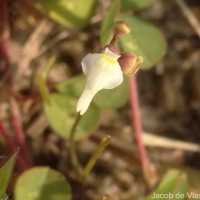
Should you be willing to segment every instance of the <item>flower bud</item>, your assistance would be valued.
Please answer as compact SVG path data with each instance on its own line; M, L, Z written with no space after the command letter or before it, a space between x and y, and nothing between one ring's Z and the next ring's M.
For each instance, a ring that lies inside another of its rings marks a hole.
M119 54L119 49L113 44L108 44L110 45L106 45L102 50L103 51L105 51L106 48L110 49L109 50L115 54Z
M132 54L128 52L124 53L122 53L120 59L119 57L118 62L120 66L122 71L125 75L130 76L134 74L138 71L139 67L139 64L143 62L143 58L140 56L138 56L138 57L133 54Z
M130 26L127 22L123 21L119 21L115 23L114 27L114 31L116 38L118 38L124 35L129 33L131 31L131 27Z

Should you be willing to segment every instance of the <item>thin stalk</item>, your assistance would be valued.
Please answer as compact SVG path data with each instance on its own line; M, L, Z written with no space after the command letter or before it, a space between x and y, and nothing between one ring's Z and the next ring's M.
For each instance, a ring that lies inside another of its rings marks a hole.
M135 131L135 140L137 147L139 155L139 157L142 167L144 178L146 178L146 170L148 166L147 166L149 163L148 156L147 158L145 147L142 140L142 125L139 106L138 100L137 85L136 81L135 76L131 76L130 78L129 76L129 84L130 102L132 114L132 119L133 127Z
M75 139L75 135L77 127L80 121L82 115L79 114L81 113L78 113L75 120L70 132L69 145L70 155L71 159L71 163L72 165L78 173L80 172L81 168L80 164L79 163L76 150Z
M92 156L83 170L81 177L81 181L83 182L95 164L97 160L99 157L99 156L105 148L110 142L111 140L111 136L107 135L103 137L100 143L95 150Z
M115 33L112 38L110 42L110 44L113 44L114 45L117 39L116 33Z

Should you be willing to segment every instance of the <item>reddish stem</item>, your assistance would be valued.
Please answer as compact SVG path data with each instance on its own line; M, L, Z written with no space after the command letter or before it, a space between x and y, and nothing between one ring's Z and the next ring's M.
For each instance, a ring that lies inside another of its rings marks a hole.
M5 74L3 78L6 83L10 85L11 85L10 69L9 50L9 39L10 35L8 18L7 1L5 0L0 0L0 21L1 19L0 26L0 59L2 59L4 64L0 70L1 70L6 73ZM0 132L4 139L8 149L12 152L15 149L16 145L12 139L12 138L8 131L1 120L0 121ZM23 155L18 155L17 161L17 165L20 170L24 170L27 169L27 165L22 156Z
M20 154L19 154L16 161L17 165L19 170L24 171L28 169L30 167L28 166L27 165L27 164L25 160L24 160Z
M110 44L113 44L114 45L117 39L116 32L113 36L112 40L111 40Z
M12 139L9 134L9 133L5 127L2 121L1 120L0 118L0 132L2 135L6 143L8 148L10 151L11 152L12 152L15 146L15 145L12 140Z
M0 120L0 132L2 135L4 139L6 144L7 144L7 148L8 148L10 152L13 152L14 148L15 150L15 145L8 131L4 125L1 119ZM27 166L23 159L20 155L18 155L17 159L16 163L17 161L17 165L19 169L23 171L27 169Z
M133 127L135 131L135 140L137 147L141 164L142 166L144 177L146 173L147 164L149 163L146 153L145 147L142 140L142 126L140 112L138 100L137 85L136 81L135 76L131 76L130 78L129 76L129 84L130 102L131 106L132 116Z
M27 163L28 166L31 166L31 162L30 160L28 151L26 145L25 134L24 134L21 122L21 118L18 106L16 101L12 98L10 99L11 111L11 121L13 128L14 129L17 142L19 145L21 149L22 154L24 158Z
M0 51L3 62L4 60L4 65L2 69L4 72L5 70L5 74L4 78L9 82L6 83L10 83L10 81L11 81L9 76L10 74L10 69L9 52L9 38L10 36L8 24L8 16L7 5L6 0L0 0L0 17L1 21L0 26Z

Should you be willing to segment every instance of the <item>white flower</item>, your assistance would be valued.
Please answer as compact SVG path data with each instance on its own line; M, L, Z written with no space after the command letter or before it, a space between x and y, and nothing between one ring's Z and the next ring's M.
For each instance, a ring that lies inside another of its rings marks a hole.
M89 54L83 58L82 63L82 69L87 78L87 80L85 88L81 96L78 101L76 110L82 115L85 113L89 106L93 98L99 90L104 89L112 89L116 87L122 83L123 81L123 75L120 66L117 61L117 59L121 56L116 54L112 53L107 47L103 53L101 53Z

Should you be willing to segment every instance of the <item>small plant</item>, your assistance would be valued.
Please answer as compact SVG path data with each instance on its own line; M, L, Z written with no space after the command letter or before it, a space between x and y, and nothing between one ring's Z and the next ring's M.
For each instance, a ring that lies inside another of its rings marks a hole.
M132 11L143 9L153 4L156 0L113 0L104 15L100 12L100 20L95 25L99 31L99 42L97 48L100 51L87 54L81 62L83 74L71 76L68 80L49 86L48 81L49 74L53 67L56 61L56 57L52 56L49 61L38 76L37 93L40 93L41 101L45 115L51 128L62 140L64 147L68 149L72 175L70 179L62 173L56 170L46 166L34 166L31 161L26 142L20 110L16 100L21 94L13 85L14 80L13 76L9 76L4 84L8 91L12 91L11 94L7 91L7 95L13 95L10 99L11 115L10 125L14 134L13 138L4 122L0 118L0 132L9 151L14 152L0 164L0 199L9 198L6 194L6 189L15 165L20 173L14 185L13 193L16 200L67 200L74 199L73 184L77 186L81 185L81 190L83 190L91 171L101 154L111 142L111 135L106 135L101 138L87 162L83 164L78 153L78 141L83 141L90 137L98 128L101 111L106 108L115 109L123 108L130 101L131 118L134 134L135 144L138 154L139 165L141 169L141 176L146 190L143 195L145 200L155 199L194 199L199 197L192 189L188 188L188 180L193 176L197 176L194 171L180 170L170 170L162 179L155 190L157 176L155 167L148 157L142 139L142 134L143 130L141 121L137 90L136 74L139 70L148 70L152 68L156 62L162 58L166 50L166 44L165 39L160 31L152 24L134 15ZM38 12L50 18L59 25L65 28L72 34L78 34L84 31L89 34L88 27L92 27L93 23L91 19L98 5L97 1L93 0L45 0L30 6ZM0 45L5 66L9 68L9 52L7 35L3 34ZM2 13L3 29L7 30L6 22L8 24L6 4L4 0L0 7L0 16ZM99 199L106 200L110 198L103 194ZM37 101L30 96L31 102ZM10 68L5 77L11 73ZM9 88L5 85L8 84Z

